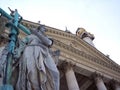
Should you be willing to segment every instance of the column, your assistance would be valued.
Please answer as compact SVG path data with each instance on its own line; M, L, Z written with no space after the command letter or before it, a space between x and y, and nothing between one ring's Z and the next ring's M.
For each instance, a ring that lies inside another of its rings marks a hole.
M80 90L75 76L72 66L72 64L68 63L65 65L65 74L67 82L68 88L70 90Z
M96 75L96 77L94 77L94 78L96 85L97 89L100 90L107 90L107 89L103 81L101 76L100 75Z

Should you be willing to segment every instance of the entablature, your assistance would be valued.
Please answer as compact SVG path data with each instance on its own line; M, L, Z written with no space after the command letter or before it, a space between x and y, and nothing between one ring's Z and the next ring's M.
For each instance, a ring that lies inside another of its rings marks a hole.
M111 80L114 76L114 78L120 80L119 76L120 74L120 69L119 67L115 67L110 63L103 62L102 60L98 59L97 58L85 53L82 51L77 50L74 48L70 47L59 41L53 40L55 41L54 44L53 48L60 49L61 51L61 56L65 58L64 59L68 61L69 63L69 61L74 63L75 64L79 66L77 67L81 67L81 65L83 65L89 68L90 70L90 68L94 70L92 71L94 71L104 74L105 76L109 76Z

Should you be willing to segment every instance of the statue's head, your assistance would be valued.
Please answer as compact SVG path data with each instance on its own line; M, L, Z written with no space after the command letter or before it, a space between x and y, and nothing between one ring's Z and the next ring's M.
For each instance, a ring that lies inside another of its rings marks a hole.
M35 29L31 29L31 33L38 36L39 38L39 35L43 34L41 35L47 35L44 33L48 30L45 28L45 25L40 25L39 27Z
M40 25L37 29L39 33L40 30L43 34L44 33L48 30L45 28L45 25Z

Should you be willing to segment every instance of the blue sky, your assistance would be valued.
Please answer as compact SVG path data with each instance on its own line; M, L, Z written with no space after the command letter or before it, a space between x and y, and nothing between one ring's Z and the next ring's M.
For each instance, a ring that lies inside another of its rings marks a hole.
M41 21L41 24L43 24L56 28L63 30L65 30L65 28L66 26L68 30L70 30L74 35L78 27L82 27L86 29L89 32L95 35L95 38L94 43L96 48L106 55L108 54L112 60L120 64L120 57L119 53L120 49L120 25L119 26L120 20L120 0L0 0L0 8L4 9L6 12L10 13L8 9L8 7L9 7L14 10L14 9L18 9L18 11L24 19L29 20L35 22Z

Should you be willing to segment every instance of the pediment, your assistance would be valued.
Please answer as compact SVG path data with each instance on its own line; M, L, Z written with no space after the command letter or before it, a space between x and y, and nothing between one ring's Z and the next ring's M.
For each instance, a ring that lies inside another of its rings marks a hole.
M49 30L48 31L46 34L56 40L66 45L71 48L72 48L77 51L84 52L86 54L91 56L95 58L99 61L101 61L107 63L112 63L114 65L119 65L117 64L101 52L96 48L87 43L74 34L68 33L64 31L57 29L49 27L45 27Z

